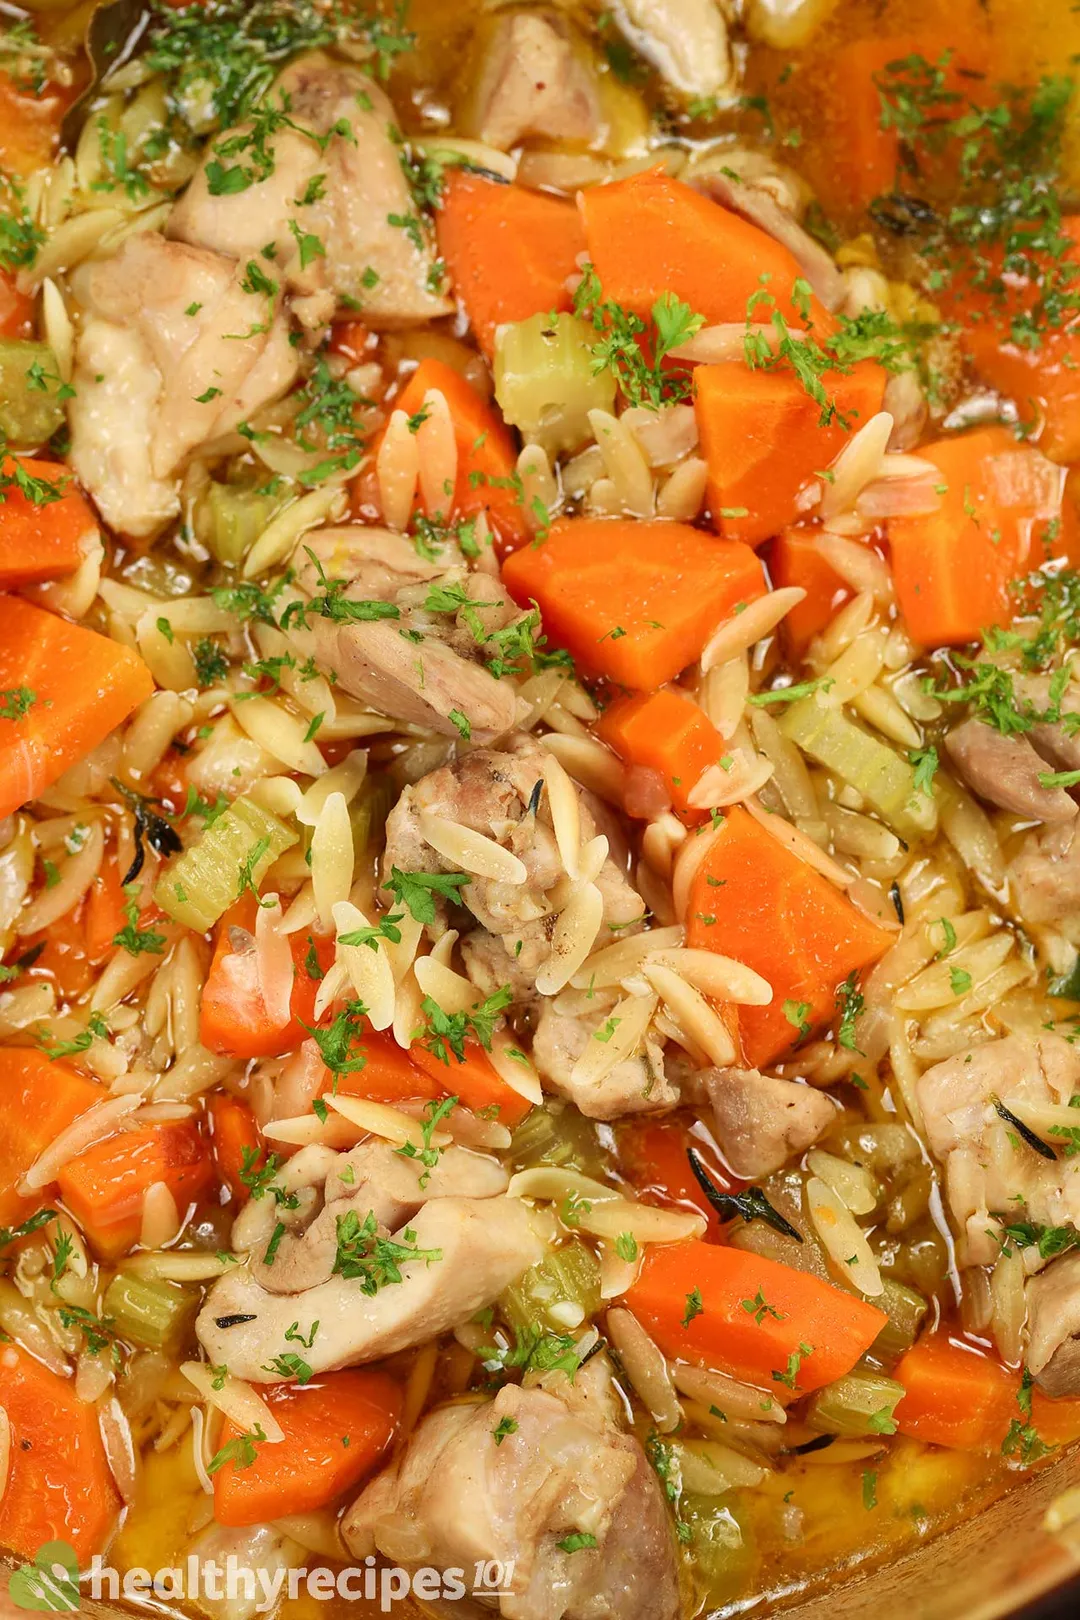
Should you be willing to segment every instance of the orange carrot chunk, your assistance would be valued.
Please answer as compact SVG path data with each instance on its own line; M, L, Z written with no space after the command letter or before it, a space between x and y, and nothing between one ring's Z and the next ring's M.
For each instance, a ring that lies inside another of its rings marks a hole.
M19 290L15 273L0 270L0 337L25 338L31 336L34 307L33 297Z
M461 1063L452 1054L448 1065L418 1042L408 1049L410 1057L429 1077L437 1082L443 1094L457 1096L463 1106L474 1112L488 1110L499 1123L512 1128L531 1111L532 1103L504 1081L495 1069L484 1049L477 1042L467 1041L465 1045L465 1060Z
M708 499L713 525L727 537L754 545L778 533L798 517L798 494L833 460L854 432L880 410L886 378L882 368L869 361L857 363L849 374L829 373L822 378L823 388L838 412L826 426L821 423L822 409L788 368L754 369L738 361L698 367L694 374L694 404L703 453L708 465Z
M26 477L63 490L59 498L37 504L15 484L4 485L0 511L0 589L9 590L56 579L73 572L82 563L86 550L99 530L93 512L65 470L53 462L6 457L0 465L0 476L13 476L16 468Z
M214 1167L219 1182L228 1188L237 1203L245 1203L250 1195L250 1189L241 1178L242 1170L260 1165L264 1157L262 1138L253 1112L247 1103L227 1093L215 1093L209 1100L207 1110L211 1139L211 1149Z
M445 190L436 218L438 247L456 293L466 311L478 342L490 360L494 352L494 333L499 324L525 319L540 312L570 309L571 299L566 283L574 274L586 240L574 205L520 186L501 184L453 168L447 172Z
M358 1047L366 1060L363 1068L337 1077L338 1094L361 1097L366 1100L395 1105L407 1101L434 1099L446 1094L446 1088L440 1084L415 1061L421 1050L417 1045L407 1050L398 1045L391 1034L366 1030Z
M257 911L255 897L246 895L232 906L218 924L214 955L201 1000L200 1019L200 1042L209 1050L240 1059L280 1055L296 1049L307 1037L307 1025L314 1024L314 1008L320 980L332 961L332 943L302 930L289 935L294 976L288 1017L282 1022L268 1013L258 980L256 953L252 947Z
M966 1450L986 1450L999 1448L1012 1418L1020 1415L1016 1400L1020 1378L973 1347L938 1335L920 1340L900 1360L893 1375L904 1387L906 1393L893 1412L900 1431L930 1443Z
M0 816L6 816L41 793L69 767L93 749L154 691L151 674L136 653L104 636L82 628L12 595L0 597Z
M18 1226L44 1203L47 1190L24 1198L17 1190L19 1181L58 1134L105 1096L102 1087L63 1063L51 1061L44 1053L30 1048L0 1046L0 1226Z
M719 763L726 753L726 743L700 707L689 698L673 690L667 688L651 694L638 694L614 700L594 728L596 735L628 763L652 771L659 776L672 804L681 811L689 810L689 795L706 769Z
M804 599L788 612L781 624L781 636L789 657L800 662L814 637L822 631L836 612L852 595L852 590L815 547L815 530L789 527L771 543L767 556L767 565L775 588L800 587L807 593Z
M228 1458L213 1472L215 1521L227 1527L241 1527L323 1508L360 1482L375 1466L397 1433L402 1401L400 1387L383 1372L350 1370L322 1375L309 1384L279 1384L262 1391L284 1433L283 1441L263 1444L254 1441L255 1461L245 1465L245 1458ZM222 1433L222 1451L239 1438L240 1429L226 1421ZM293 1347L302 1360L304 1347Z
M181 1213L213 1183L213 1168L208 1147L195 1120L185 1119L118 1133L94 1144L62 1167L57 1179L63 1198L98 1254L107 1259L114 1259L139 1239L144 1194L153 1183L163 1182L171 1192Z
M124 893L115 859L109 856L92 884L88 895L84 919L86 954L92 962L100 962L116 948L114 944L116 934L124 928L127 920L125 909L127 898Z
M687 945L728 955L760 972L773 986L773 1000L767 1006L739 1007L739 1021L747 1063L758 1067L787 1053L799 1038L834 1014L837 987L854 971L861 970L882 956L895 938L858 911L834 885L794 855L741 808L728 809L691 884L687 923Z
M712 537L681 523L579 518L556 521L546 539L516 552L504 561L503 581L520 605L535 599L550 640L568 649L584 674L608 678L635 690L652 690L668 682L698 658L713 628L740 606L764 594L766 586L760 564L747 546Z
M624 1299L666 1355L724 1372L777 1393L783 1387L773 1375L786 1373L794 1355L798 1393L820 1388L847 1373L869 1347L887 1320L886 1314L857 1297L810 1274L729 1246L697 1240L649 1247L638 1279Z
M121 1505L104 1450L96 1407L77 1399L72 1382L53 1373L11 1343L0 1345L0 1388L11 1432L9 1472L0 1501L0 1545L25 1558L33 1558L48 1541L63 1540L72 1546L82 1567L103 1550Z

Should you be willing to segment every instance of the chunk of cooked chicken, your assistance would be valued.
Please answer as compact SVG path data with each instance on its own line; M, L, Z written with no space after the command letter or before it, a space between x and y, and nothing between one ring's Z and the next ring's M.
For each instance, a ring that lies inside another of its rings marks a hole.
M273 1294L295 1294L332 1278L337 1253L339 1221L351 1212L362 1223L370 1214L381 1229L402 1229L428 1201L449 1197L483 1199L504 1193L509 1179L497 1160L451 1144L440 1151L434 1165L427 1165L419 1155L409 1156L384 1141L369 1140L347 1153L326 1155L325 1148L305 1148L287 1163L279 1180L286 1201L269 1198L249 1201L235 1221L231 1239L234 1251L248 1254L252 1273L261 1286ZM317 1186L322 1186L319 1195L303 1197ZM285 1233L273 1241L279 1222Z
M1038 778L1052 768L1025 735L1007 735L973 718L969 718L947 734L945 744L949 757L960 775L979 797L1001 808L1022 816L1049 823L1073 820L1077 813L1077 804L1063 787L1046 787Z
M555 140L588 143L595 139L601 126L598 91L588 64L576 49L565 21L555 12L532 10L502 14L496 21L480 68L471 122L480 140L506 151L526 137L539 136Z
M680 1610L675 1542L659 1484L638 1441L604 1418L604 1405L576 1399L563 1378L565 1396L542 1388L506 1385L490 1403L440 1407L423 1418L404 1453L366 1488L342 1521L342 1534L356 1560L377 1551L396 1564L473 1569L478 1560L498 1560L513 1573L499 1599L499 1612L511 1620L674 1620ZM579 1535L595 1538L573 1550L566 1538ZM584 1382L590 1370L587 1366L576 1377Z
M812 1087L761 1073L733 1067L708 1069L699 1076L711 1104L717 1142L735 1175L752 1181L770 1174L814 1144L837 1120L837 1107L830 1097Z
M303 541L305 554L314 553L319 563L302 566L297 584L310 598L324 599L327 580L344 585L343 600L370 605L356 608L357 620L315 612L306 626L294 625L290 633L297 645L333 675L341 689L388 716L453 737L464 735L482 744L510 732L518 719L518 701L513 684L492 674L483 659L498 656L500 643L486 639L525 617L492 577L464 566L422 560L408 541L392 531L357 527L325 529Z
M1055 1397L1080 1395L1080 1254L1075 1253L1058 1259L1043 1272L1027 1281L1026 1288L1029 1345L1026 1360L1029 1369L1044 1392Z
M389 1240L375 1232L354 1242L357 1263L346 1267L354 1275L334 1274L326 1281L296 1293L272 1294L262 1287L246 1266L229 1273L215 1283L196 1322L198 1336L212 1364L227 1364L233 1376L259 1383L279 1381L269 1366L288 1346L284 1334L294 1324L311 1345L304 1358L316 1373L375 1360L433 1338L471 1318L542 1257L545 1245L529 1211L521 1201L500 1195L479 1200L451 1196L426 1203L412 1221Z
M925 1071L916 1085L930 1148L945 1165L947 1193L952 1214L964 1238L960 1259L964 1265L991 1264L999 1252L1000 1215L1052 1226L1080 1222L1080 1158L1044 1158L1020 1138L995 1107L995 1099L1013 1110L1028 1105L1067 1105L1080 1082L1080 1054L1062 1037L1047 1033L1034 1038L1016 1033L957 1054ZM1035 1129L1053 1146L1054 1135Z
M173 238L210 247L244 262L272 249L274 271L282 277L298 320L312 331L330 322L338 308L362 306L364 322L378 328L419 322L449 313L453 305L439 290L440 276L430 230L419 214L403 169L394 110L383 90L359 70L313 52L289 65L269 92L266 106L286 116L265 137L259 150L267 152L266 166L248 147L237 150L251 126L230 131L209 146L204 163L171 213L167 231ZM253 179L240 190L210 190L221 168L245 170Z
M667 83L688 96L715 96L728 87L733 76L725 18L718 0L620 0L614 14L622 31L637 50L656 67Z
M152 533L180 510L174 476L193 449L226 432L289 390L298 368L275 282L252 278L230 258L146 232L128 239L113 258L86 265L73 278L74 291L84 310L84 323L75 349L75 394L70 403L71 465L112 527L136 537Z
M638 1054L617 1063L598 1080L575 1073L576 1067L604 1026L614 1000L597 994L596 1009L585 1019L559 1012L550 1000L543 1001L533 1037L532 1060L547 1090L570 1099L586 1117L608 1121L634 1113L651 1112L676 1105L680 1099L679 1088L667 1077L663 1046L652 1034L646 1037Z
M546 776L552 758L529 737L518 736L502 751L476 749L453 765L441 768L405 790L387 820L387 840L382 869L384 881L395 866L403 871L442 872L460 870L453 859L437 851L424 834L428 817L479 833L508 851L520 863L521 875L511 881L474 875L461 891L461 900L488 935L501 940L506 956L531 983L551 956L553 935L560 909L568 897L567 875L557 845ZM602 898L602 914L592 943L610 939L612 927L625 931L644 916L645 904L608 853L595 883ZM582 844L594 839L596 823L586 795L577 794ZM446 930L446 903L436 896L436 935Z
M1032 830L1023 836L1018 852L1006 868L1014 910L1029 924L1054 926L1076 945L1080 945L1080 839L1076 837L1077 822L1072 822Z

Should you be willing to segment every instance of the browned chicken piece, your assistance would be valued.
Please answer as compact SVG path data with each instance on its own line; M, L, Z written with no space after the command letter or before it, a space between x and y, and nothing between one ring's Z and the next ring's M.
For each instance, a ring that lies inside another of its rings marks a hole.
M1076 821L1028 831L1023 837L1019 851L1006 868L1014 910L1030 924L1054 927L1080 946L1080 841L1076 837Z
M1080 768L1080 683L1071 681L1056 699L1051 689L1052 677L1048 675L1013 675L1013 686L1019 700L1030 704L1037 713L1046 714L1053 707L1061 717L1056 721L1041 720L1035 723L1028 735L1034 747L1050 764L1049 769L1071 770Z
M417 1258L399 1260L400 1279L366 1293L363 1273L332 1275L329 1279L292 1293L274 1294L263 1288L247 1266L236 1268L216 1281L196 1322L197 1334L212 1365L227 1364L232 1375L258 1383L281 1381L272 1368L274 1358L289 1349L286 1332L294 1327L310 1345L303 1357L316 1373L376 1360L432 1339L472 1318L544 1255L544 1241L525 1203L502 1195L480 1199L451 1196L427 1202L407 1225L393 1233L394 1243L416 1251Z
M928 1069L917 1082L917 1094L931 1151L945 1166L946 1188L951 1211L964 1240L961 1251L962 1265L992 1264L1001 1249L995 1234L1001 1223L995 1217L1009 1217L1022 1209L1025 1220L1052 1227L1080 1222L1080 1158L1045 1158L1020 1138L1014 1126L997 1111L996 1100L1011 1110L1026 1105L1068 1105L1080 1081L1080 1054L1062 1037L1046 1032L1034 1038L1014 1033L958 1054ZM1045 1128L1034 1132L1053 1146L1054 1138Z
M450 313L453 304L442 294L434 244L415 204L402 167L395 112L383 89L359 70L314 53L293 62L280 76L266 98L268 106L287 108L289 122L266 138L271 167L262 175L248 150L222 155L219 149L245 132L232 130L208 145L205 162L170 215L168 235L216 249L243 262L251 258L265 265L264 250L271 249L273 271L282 277L298 320L312 331L331 322L337 309L362 305L365 323L377 329L415 323ZM241 190L212 195L208 182L211 166L255 168L255 180ZM316 239L322 251L312 250L310 238Z
M663 1045L659 1041L647 1037L640 1053L616 1064L601 1080L574 1079L574 1068L604 1025L610 1010L609 997L601 1000L598 992L596 1012L584 1019L558 1012L550 1000L542 1002L532 1044L532 1059L547 1091L569 1098L586 1117L608 1121L634 1113L651 1112L675 1106L680 1100L679 1088L666 1075Z
M1046 787L1038 778L1054 769L1025 735L1007 735L971 717L953 729L944 740L947 752L958 773L980 798L1012 813L1048 823L1070 821L1077 815L1077 804L1062 787Z
M520 736L503 751L476 749L451 766L445 766L405 789L386 823L387 839L382 868L384 880L394 866L403 871L454 871L454 864L436 852L423 835L421 820L428 813L481 834L516 856L524 870L523 881L513 882L475 876L461 889L461 900L488 935L500 940L508 962L513 962L520 974L533 978L548 958L557 912L556 901L567 879L556 843L544 774L550 757L531 738ZM610 940L613 927L624 933L645 915L644 903L609 854L597 882L605 903L596 941ZM585 795L579 794L582 841L593 838L597 827ZM436 898L437 934L445 930L446 903Z
M530 136L588 144L600 133L601 115L596 82L587 62L577 50L564 20L555 12L532 10L499 15L484 56L475 94L474 111L470 122L481 141L506 151Z
M632 45L657 68L663 78L676 89L689 96L707 97L717 95L729 85L733 73L726 24L719 0L622 0L613 10L617 22Z
M111 526L134 537L152 533L180 511L175 476L193 450L228 431L289 390L298 367L275 281L256 285L233 259L147 232L128 239L113 258L83 267L72 279L85 313L75 356L75 392L70 404L73 468Z
M1075 1253L1060 1258L1026 1283L1029 1343L1026 1363L1040 1388L1051 1397L1080 1395L1080 1254Z
M700 1077L712 1107L717 1142L735 1175L754 1181L775 1171L814 1144L837 1121L837 1107L830 1097L814 1088L752 1070L734 1068L704 1070Z
M524 616L493 577L444 560L436 563L421 559L408 541L388 530L357 527L327 529L306 538L297 557L299 587L312 597L325 590L327 581L345 582L344 598L371 604L370 619L344 622L314 613L305 627L296 626L290 631L299 648L332 674L342 690L390 717L453 737L463 736L482 744L509 733L518 719L518 701L513 684L490 673L484 659L498 657L499 643L489 638Z
M472 1568L481 1560L498 1560L513 1574L498 1600L498 1611L509 1620L675 1620L679 1612L677 1558L661 1487L638 1441L606 1419L607 1402L582 1400L564 1378L558 1381L566 1393L507 1385L489 1403L440 1407L423 1418L403 1454L365 1489L341 1522L346 1545L357 1561L379 1551L395 1565ZM595 1538L572 1550L564 1544L574 1535ZM592 1364L578 1372L575 1383L588 1381Z

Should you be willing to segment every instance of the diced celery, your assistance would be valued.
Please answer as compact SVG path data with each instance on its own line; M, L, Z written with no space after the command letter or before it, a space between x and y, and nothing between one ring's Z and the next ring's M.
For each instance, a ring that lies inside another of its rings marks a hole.
M571 1105L556 1110L546 1106L534 1108L513 1131L509 1152L515 1169L520 1170L546 1165L570 1169L586 1174L602 1174L604 1166L595 1126Z
M842 781L852 787L906 840L932 830L935 820L934 801L916 789L914 768L893 749L837 709L823 707L813 695L795 702L777 722L786 737Z
M888 1320L867 1352L874 1360L891 1366L909 1349L914 1342L928 1307L927 1299L916 1290L886 1276L883 1280L883 1290L873 1303L888 1314Z
M855 1371L822 1388L814 1395L807 1412L807 1424L821 1431L844 1437L863 1437L895 1433L893 1410L905 1394L904 1385L881 1374L865 1371Z
M266 527L279 504L277 498L263 491L211 481L205 496L204 526L207 546L220 563L232 566L239 564Z
M518 428L528 441L539 444L551 454L576 451L592 436L587 414L591 409L613 410L616 389L615 377L609 367L593 372L591 350L596 336L581 318L564 313L556 315L541 314L501 327L497 333L494 366L496 398L507 421Z
M279 819L246 797L240 797L205 831L195 843L169 863L160 876L154 890L154 900L170 917L200 933L208 930L239 897L250 880L256 889L274 861L299 840Z
M65 422L64 404L59 397L61 385L56 358L51 348L45 343L11 339L0 339L0 432L10 444L21 447L37 446L45 441Z
M351 810L351 822L355 855L358 859L366 852L383 847L385 840L385 822L397 799L393 783L383 773L366 777Z
M713 1609L724 1607L740 1595L755 1552L748 1534L749 1520L740 1523L739 1498L730 1494L724 1499L684 1491L678 1509L678 1516L692 1561L690 1575L695 1587L702 1587L706 1608Z
M531 1268L500 1296L499 1305L510 1326L521 1334L538 1322L547 1332L566 1333L596 1313L601 1307L599 1262L580 1239L573 1238Z
M103 1312L117 1338L150 1349L167 1350L179 1347L187 1337L198 1309L198 1296L175 1283L118 1272L106 1292L103 1302Z

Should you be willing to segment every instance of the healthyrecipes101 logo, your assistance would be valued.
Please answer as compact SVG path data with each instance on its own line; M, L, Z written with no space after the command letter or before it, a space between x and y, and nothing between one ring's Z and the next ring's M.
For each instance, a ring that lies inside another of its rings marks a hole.
M32 1562L24 1564L11 1574L8 1581L8 1595L17 1608L28 1611L70 1613L79 1610L81 1601L77 1554L67 1542L53 1540L41 1547Z

